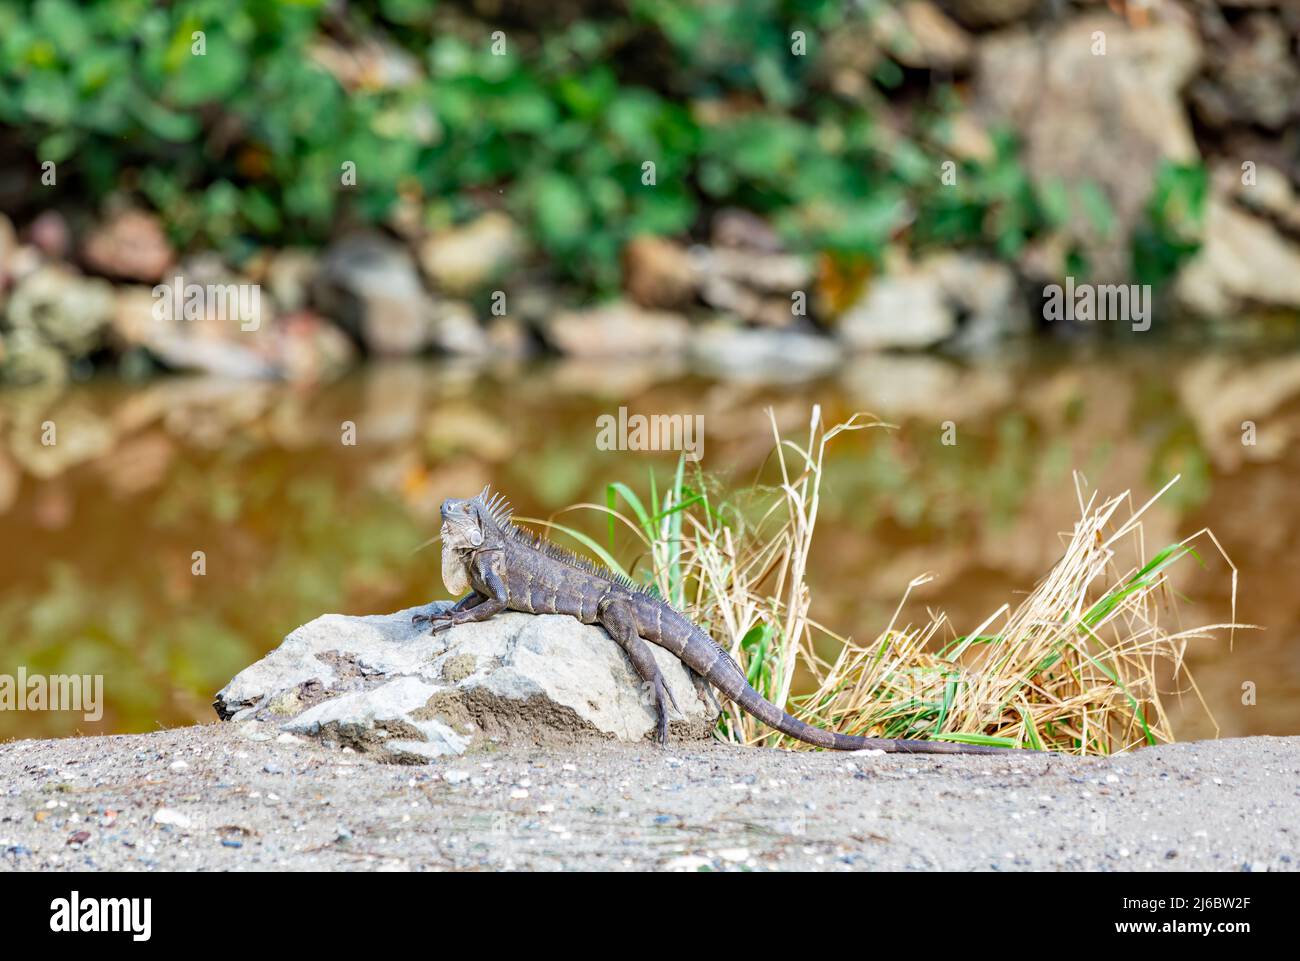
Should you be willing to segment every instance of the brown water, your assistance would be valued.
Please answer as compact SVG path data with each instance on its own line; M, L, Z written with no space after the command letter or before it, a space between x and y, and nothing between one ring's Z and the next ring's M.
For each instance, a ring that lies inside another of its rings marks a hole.
M898 431L851 434L832 447L812 565L814 616L841 634L873 635L887 624L910 579L928 570L936 579L913 595L904 617L919 621L928 607L945 609L958 629L969 629L1032 585L1054 562L1078 512L1072 471L1106 494L1129 489L1141 503L1179 472L1183 479L1145 518L1148 552L1210 525L1239 569L1238 618L1266 630L1191 644L1188 660L1223 734L1300 734L1300 474L1300 358L1130 353L1009 356L971 366L928 357L863 358L833 377L791 387L699 379L670 366L565 364L489 370L430 364L377 365L342 383L312 389L185 378L0 393L0 674L103 674L104 719L88 724L79 714L0 711L0 737L140 731L212 718L212 693L297 625L323 612L385 612L443 596L435 551L412 552L436 530L437 504L492 482L526 514L544 514L578 500L602 500L605 483L620 480L643 492L652 469L666 480L677 455L598 450L595 418L626 405L631 412L704 415L704 467L742 484L752 479L771 448L767 405L790 434L803 434L814 402L831 422L862 408L898 425ZM1202 570L1189 560L1176 576L1186 624L1228 620L1231 582L1227 566L1210 552ZM1180 738L1213 735L1215 728L1194 703L1173 712ZM956 445L940 442L945 420L956 425ZM1241 704L1246 681L1257 686L1257 704ZM340 442L347 421L356 424L356 446ZM1255 444L1243 444L1242 421L1255 422ZM46 422L55 424L57 444L40 444ZM192 573L196 551L203 551L206 574ZM578 520L597 537L601 526L590 516Z

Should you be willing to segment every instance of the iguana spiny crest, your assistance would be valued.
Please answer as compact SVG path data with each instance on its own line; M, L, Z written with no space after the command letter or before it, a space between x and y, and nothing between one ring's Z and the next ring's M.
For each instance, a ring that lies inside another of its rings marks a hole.
M517 526L512 522L513 508L504 496L489 486L470 499L448 498L441 505L442 575L444 584L452 595L460 595L469 590L468 567L474 552L502 548L508 540L534 549L566 565L600 577L635 592L658 596L653 586L639 585L627 577L554 544L526 529Z

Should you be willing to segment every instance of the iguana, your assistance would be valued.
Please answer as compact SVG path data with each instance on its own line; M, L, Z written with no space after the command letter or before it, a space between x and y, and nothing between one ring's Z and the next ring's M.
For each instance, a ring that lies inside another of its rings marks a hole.
M663 647L746 711L777 730L811 744L839 750L879 749L888 752L948 754L1004 752L1006 748L932 741L873 738L836 733L807 724L770 703L749 685L744 673L726 650L686 617L648 589L545 540L512 522L510 505L487 488L471 499L446 499L441 507L442 579L450 592L462 596L449 610L433 615L415 615L416 624L429 624L431 634L461 624L486 620L506 609L535 614L567 614L586 624L600 624L625 651L638 675L652 688L657 716L657 737L661 745L667 741L668 705L678 708L647 642Z

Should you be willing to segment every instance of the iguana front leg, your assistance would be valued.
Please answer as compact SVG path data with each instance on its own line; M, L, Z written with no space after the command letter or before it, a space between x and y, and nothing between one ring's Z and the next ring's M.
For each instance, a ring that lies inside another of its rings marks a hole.
M507 608L508 594L503 580L498 570L501 560L498 551L482 552L474 558L473 569L476 581L474 591L482 599L458 611L448 612L447 616L431 621L430 633L436 633L461 624L486 620Z
M472 589L468 594L461 598L449 609L433 614L417 614L412 617L412 623L418 626L427 623L433 623L441 619L448 618L458 613L474 608L485 600L486 596Z

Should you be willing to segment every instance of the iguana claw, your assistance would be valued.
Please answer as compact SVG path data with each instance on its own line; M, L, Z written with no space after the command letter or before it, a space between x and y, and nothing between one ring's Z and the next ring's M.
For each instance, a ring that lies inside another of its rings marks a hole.
M412 616L412 623L417 626L428 624L430 625L430 633L436 633L451 626L452 622L450 615L445 612L434 614L418 614Z

